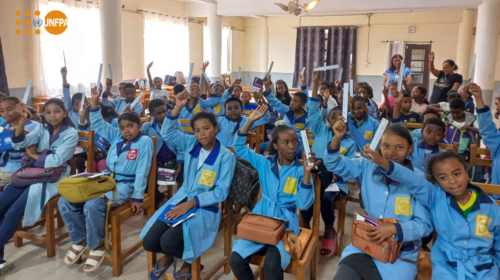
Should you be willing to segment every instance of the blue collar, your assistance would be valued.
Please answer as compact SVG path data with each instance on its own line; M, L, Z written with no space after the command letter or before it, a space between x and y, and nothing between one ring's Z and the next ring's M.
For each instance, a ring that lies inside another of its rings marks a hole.
M189 97L188 100L185 105L185 109L190 113L192 113L192 112L196 106L197 104L198 106L198 102L193 105L191 109L189 105ZM199 99L198 100L199 102Z
M294 112L291 110L290 110L286 113L286 117L290 120L291 123L301 123L305 124L306 120L308 116L308 113L304 110L302 108L302 113L303 111L304 115L300 117L295 119L295 122L294 119Z
M276 154L272 156L268 156L267 158L273 165L271 169L271 170L276 177L277 178L279 179L280 177L279 178L278 160L278 155L276 152ZM292 165L293 166L302 166L302 164L298 158L299 157L295 157L294 161Z
M480 204L483 203L493 203L493 200L479 187L470 183L468 183L467 189L471 189L477 192L478 196L477 200L476 201L472 207L470 212L481 209L480 208ZM463 216L463 212L455 198L448 193L446 193L446 196L450 198L450 206Z
M144 135L140 132L135 138L124 147L123 146L125 140L121 141L116 144L117 146L117 156L118 156L122 153L126 151L129 151L131 148L132 143L136 143L140 140L139 139Z
M151 126L152 128L156 130L157 127L161 129L157 123L155 119L153 119Z
M379 166L377 166L377 167L373 173L375 175L382 175L382 177L380 181L381 182L387 186L389 186L389 184L392 184L396 186L399 186L400 183L397 181L395 181L386 176L387 175L383 172L381 167ZM411 161L407 159L406 158L404 162L412 172L413 171L414 171L413 165Z
M60 129L55 135L51 136L52 132L52 128L47 125L46 128L48 130L50 139L49 144L49 149L51 145L52 146L53 143L59 139L61 133L68 129L70 127L66 124L62 124L61 128Z
M236 123L234 129L233 134L237 132L240 128L241 122L243 118L244 117L240 117ZM226 113L224 116L229 122L234 123L227 115Z
M357 120L351 113L351 118L353 122L353 124L357 129L358 127L358 125ZM365 111L364 114L363 123L368 121L368 115Z
M216 144L206 159L205 159L204 163L209 165L213 165L215 162L219 154L221 147L219 140L216 140ZM198 142L190 152L189 152L192 157L197 158L198 158L200 152L202 148L202 145Z
M436 154L440 152L439 145L436 145L436 146L432 148L432 154ZM426 148L423 141L420 141L419 145L418 143L418 148L424 149L428 149L430 148Z

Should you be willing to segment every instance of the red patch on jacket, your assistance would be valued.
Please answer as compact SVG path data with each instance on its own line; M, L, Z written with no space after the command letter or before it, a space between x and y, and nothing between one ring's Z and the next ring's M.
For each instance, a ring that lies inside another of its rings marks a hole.
M127 158L127 160L136 161L137 159L138 153L138 149L130 149L127 154L126 160Z

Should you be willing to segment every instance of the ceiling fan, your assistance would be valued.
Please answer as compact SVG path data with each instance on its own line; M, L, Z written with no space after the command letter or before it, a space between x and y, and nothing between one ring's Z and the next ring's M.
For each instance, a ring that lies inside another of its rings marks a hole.
M293 14L297 16L301 14L302 10L308 11L315 7L316 5L320 0L313 0L308 4L302 4L302 5L298 2L301 0L293 0L288 3L288 5L283 4L279 3L275 3L275 5L279 6L282 10L287 11L291 14Z

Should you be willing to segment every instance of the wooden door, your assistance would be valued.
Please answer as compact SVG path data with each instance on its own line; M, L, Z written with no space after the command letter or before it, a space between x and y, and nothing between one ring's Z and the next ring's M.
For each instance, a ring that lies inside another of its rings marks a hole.
M428 55L431 50L431 44L407 44L405 54L405 63L406 67L410 68L414 74L413 79L413 86L424 86L425 88L429 88L429 72L428 63L429 65Z

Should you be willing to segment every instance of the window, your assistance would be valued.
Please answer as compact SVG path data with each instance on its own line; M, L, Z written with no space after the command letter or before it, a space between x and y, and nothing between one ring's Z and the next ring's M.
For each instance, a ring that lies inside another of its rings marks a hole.
M33 35L34 41L34 51L35 55L34 64L35 72L34 79L36 87L35 92L35 96L47 95L50 96L62 95L62 82L60 70L64 65L63 49L68 70L68 82L71 86L71 93L84 92L90 96L90 83L97 83L99 65L102 59L101 48L100 19L97 3L92 3L85 1L66 1L63 3L44 0L39 0L39 9L42 15L44 15L53 10L60 10L65 14L71 23L65 32L56 36L50 34L44 30L38 35Z
M189 57L189 39L188 20L183 18L161 15L154 13L144 12L144 56L146 65L154 60L154 72L153 77L159 75L163 78L164 75L174 75L176 71L182 71L186 78L189 73L189 68L190 64Z
M231 48L232 44L231 35L231 26L222 26L221 35L221 73L231 73L231 66L232 62L231 57ZM208 27L206 23L204 23L204 61L210 61L211 53L211 45L209 31Z

